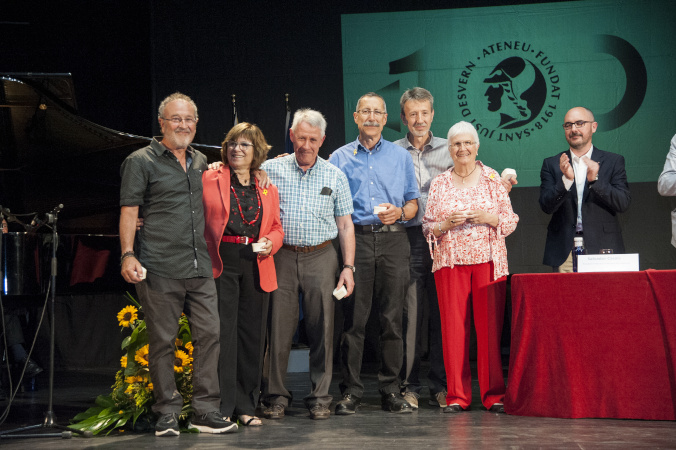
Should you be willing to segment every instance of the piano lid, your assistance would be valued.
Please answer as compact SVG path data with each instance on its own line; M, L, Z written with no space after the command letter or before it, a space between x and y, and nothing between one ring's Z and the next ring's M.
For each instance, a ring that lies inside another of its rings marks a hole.
M65 206L60 215L59 230L63 233L117 233L119 212L120 164L132 152L148 144L151 138L116 131L91 122L82 117L78 113L71 75L66 73L53 74L33 73L0 73L0 201L0 205L8 207L15 213L45 213L62 202ZM220 159L220 147L192 144L212 161Z

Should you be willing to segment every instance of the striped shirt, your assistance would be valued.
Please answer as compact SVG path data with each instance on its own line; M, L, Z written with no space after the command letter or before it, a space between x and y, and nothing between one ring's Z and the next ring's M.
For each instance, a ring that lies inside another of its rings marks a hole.
M297 164L295 154L265 161L261 168L266 171L271 181L279 190L281 220L284 232L284 244L296 246L314 246L337 237L338 230L335 218L353 214L352 198L346 176L340 170L320 157L312 167L305 172Z
M407 135L403 138L394 142L395 144L407 149L413 160L417 182L420 190L420 197L418 201L419 208L415 217L405 223L405 227L418 226L422 225L422 221L425 211L430 187L433 179L437 176L453 166L453 164L448 147L448 140L433 136L430 130L430 141L424 147L423 151L419 150L410 143Z

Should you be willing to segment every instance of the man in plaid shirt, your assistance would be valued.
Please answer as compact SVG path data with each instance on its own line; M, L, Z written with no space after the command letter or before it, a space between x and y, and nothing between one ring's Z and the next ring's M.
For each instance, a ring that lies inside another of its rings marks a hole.
M266 161L262 167L279 190L281 217L284 233L284 245L275 256L278 289L272 292L269 343L264 365L264 416L269 419L281 419L292 397L284 385L289 356L299 317L299 293L302 294L304 322L310 348L310 375L313 390L303 399L312 419L328 419L332 397L329 393L333 367L333 348L334 314L333 291L345 287L345 296L350 296L354 287L355 234L352 220L353 204L346 176L336 167L317 155L325 138L326 120L320 112L303 108L295 113L290 133L294 154ZM343 266L339 271L337 253L331 241L339 237Z

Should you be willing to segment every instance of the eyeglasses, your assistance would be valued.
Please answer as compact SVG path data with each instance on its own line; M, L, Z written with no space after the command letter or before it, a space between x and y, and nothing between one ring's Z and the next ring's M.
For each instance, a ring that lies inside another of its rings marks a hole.
M228 141L226 144L229 150L230 149L235 149L239 145L242 149L246 151L255 146L251 143L243 142Z
M588 121L578 120L580 121L571 122L567 122L563 124L563 128L566 129L571 129L574 124L576 128L580 128L584 126L584 125L588 123L592 123L594 121Z
M190 117L186 118L175 117L169 118L159 117L163 120L168 121L175 125L180 125L183 121L186 125L191 126L197 123L198 119Z
M372 114L377 118L379 118L388 113L381 111L377 110L363 109L358 111L356 111L364 117L368 117Z
M476 143L472 141L463 141L461 142L456 142L450 145L452 147L456 149L460 149L463 147L470 147Z

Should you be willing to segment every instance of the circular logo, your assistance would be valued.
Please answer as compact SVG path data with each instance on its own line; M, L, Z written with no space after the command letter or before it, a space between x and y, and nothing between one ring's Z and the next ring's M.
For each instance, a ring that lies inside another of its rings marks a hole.
M525 139L549 125L556 110L560 98L559 75L554 64L542 50L536 49L529 43L518 41L502 41L483 48L480 56L468 62L461 74L458 84L457 95L458 105L465 120L473 124L481 137L506 142Z

